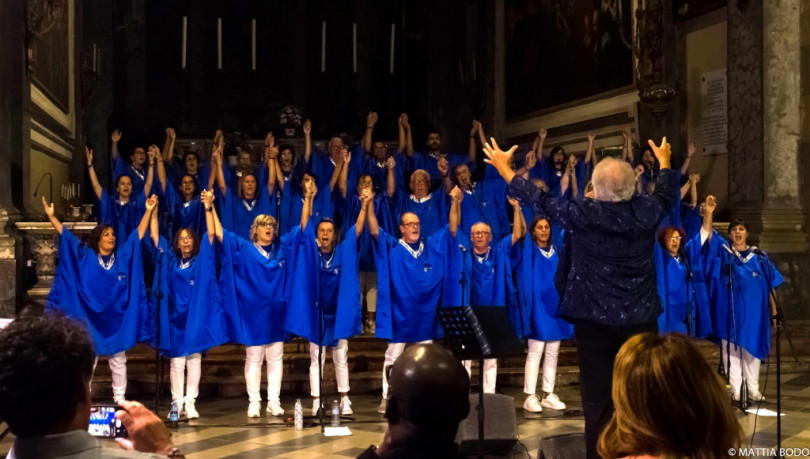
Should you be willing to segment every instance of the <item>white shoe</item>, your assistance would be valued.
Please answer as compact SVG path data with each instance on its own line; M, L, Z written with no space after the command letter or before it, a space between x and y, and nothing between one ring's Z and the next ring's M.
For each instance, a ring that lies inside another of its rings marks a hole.
M377 412L381 414L385 414L387 407L387 399L383 398L382 399L380 404L378 407Z
M351 415L353 414L353 410L351 408L351 402L348 396L342 396L340 400L340 407L341 415Z
M191 402L193 403L186 403L185 408L185 413L187 418L190 419L195 419L201 417L195 407L195 403Z
M561 411L566 409L566 405L562 402L561 402L556 394L552 393L544 397L540 404L544 408L554 410Z
M765 398L761 392L757 391L749 391L748 396L748 400L756 402L765 401Z
M320 407L320 398L314 398L312 407L311 414L314 417L318 416L318 411Z
M524 402L523 407L524 410L535 413L539 413L542 412L542 407L539 399L536 395L532 394L527 396Z
M273 416L280 416L284 414L284 410L281 406L279 401L275 401L267 403L266 411L272 415Z
M261 406L260 402L250 402L248 410L246 415L250 418L257 418L261 416L260 411Z

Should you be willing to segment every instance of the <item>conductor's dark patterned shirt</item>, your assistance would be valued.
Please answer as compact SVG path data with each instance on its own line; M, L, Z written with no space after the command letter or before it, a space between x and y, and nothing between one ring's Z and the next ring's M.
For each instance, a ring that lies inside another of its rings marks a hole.
M585 199L582 203L552 197L518 175L509 183L508 192L523 204L533 207L535 212L549 216L552 222L566 230L566 239L556 278L557 287L560 292L560 316L572 321L588 321L610 325L644 324L653 321L663 311L657 292L654 259L655 234L659 224L669 211L675 200L676 186L672 169L664 169L658 176L654 193L644 197L635 197L628 201L608 202Z

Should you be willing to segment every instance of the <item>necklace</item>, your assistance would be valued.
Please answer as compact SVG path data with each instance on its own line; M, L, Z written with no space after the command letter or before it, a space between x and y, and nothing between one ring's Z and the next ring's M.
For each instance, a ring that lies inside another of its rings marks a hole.
M113 253L110 257L109 261L105 262L101 254L97 254L98 261L101 267L106 270L108 271L111 269L115 262L115 254Z
M242 202L245 207L249 212L252 211L256 203L256 200L254 199L250 201L250 204L246 199L242 199Z
M486 253L482 256L479 256L476 252L475 254L477 261L482 264L487 260L488 260L491 252L491 247L487 247L487 249Z
M331 268L335 254L335 250L334 250L330 253L330 257L327 259L323 252L318 252L321 262L321 266L325 269L327 270L332 269Z

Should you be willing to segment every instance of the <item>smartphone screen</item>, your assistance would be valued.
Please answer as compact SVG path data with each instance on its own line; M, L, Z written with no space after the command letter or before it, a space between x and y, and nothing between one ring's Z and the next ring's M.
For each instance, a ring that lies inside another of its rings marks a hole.
M127 438L127 432L125 428L118 419L115 418L115 412L122 408L116 405L91 405L90 412L90 417L88 431L92 436L107 438Z

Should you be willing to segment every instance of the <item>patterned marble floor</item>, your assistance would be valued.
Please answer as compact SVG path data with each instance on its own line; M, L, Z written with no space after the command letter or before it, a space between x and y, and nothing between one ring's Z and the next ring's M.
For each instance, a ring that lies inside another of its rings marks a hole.
M386 426L382 417L375 412L379 400L378 394L352 394L355 415L343 419L353 433L347 437L323 437L318 427L308 427L301 431L296 431L282 419L267 416L257 419L248 419L245 415L247 404L243 399L199 400L197 406L202 418L180 426L173 434L175 443L190 459L239 458L265 458L272 457L292 459L315 458L353 458L370 445L381 441ZM523 395L520 387L506 387L503 392L514 397L520 441L510 457L537 457L541 441L546 437L583 431L583 415L548 411L540 415L525 414L522 409ZM810 370L783 376L783 447L810 447ZM737 414L750 442L754 433L752 443L753 447L774 447L776 443L776 417ZM571 412L579 408L579 394L577 385L559 388L560 398L568 404ZM775 410L775 376L771 373L763 390L769 401L762 405L762 409ZM288 410L286 416L292 416L294 394L282 394L283 407ZM0 443L0 455L6 455L13 440L10 435ZM309 399L305 399L305 415L308 411Z

